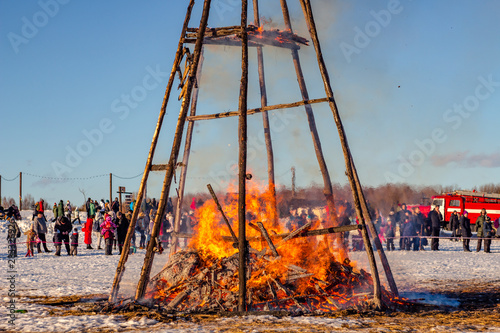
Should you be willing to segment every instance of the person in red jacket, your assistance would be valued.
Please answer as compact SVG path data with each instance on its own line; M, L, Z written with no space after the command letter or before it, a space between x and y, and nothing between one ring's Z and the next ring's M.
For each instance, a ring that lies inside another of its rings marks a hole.
M92 234L93 228L92 230L93 223L93 219L89 217L88 217L85 224L82 228L82 231L85 232L84 243L87 244L87 249L94 249L91 247L92 239Z

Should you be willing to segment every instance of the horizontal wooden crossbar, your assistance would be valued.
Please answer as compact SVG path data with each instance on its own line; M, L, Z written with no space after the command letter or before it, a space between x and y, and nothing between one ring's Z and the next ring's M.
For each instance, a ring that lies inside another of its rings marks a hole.
M312 230L301 233L295 237L304 237L324 235L329 234L346 232L356 230L361 230L363 225L345 225L347 226L333 227L328 228ZM289 233L284 233L276 235L269 234L270 238L275 239L280 239L285 238L291 234ZM178 238L190 238L195 235L188 233L174 233ZM261 237L247 237L247 241L254 241L261 240ZM222 236L223 240L228 241L234 241L231 236Z
M247 110L247 115L248 115L279 109L283 109L296 107L306 105L327 102L330 100L327 98L321 98L319 99L314 99L302 101L291 103L280 104L269 106L252 109ZM227 112L205 115L199 115L187 117L187 121L193 121L214 119L230 117L239 115L239 111L231 111Z

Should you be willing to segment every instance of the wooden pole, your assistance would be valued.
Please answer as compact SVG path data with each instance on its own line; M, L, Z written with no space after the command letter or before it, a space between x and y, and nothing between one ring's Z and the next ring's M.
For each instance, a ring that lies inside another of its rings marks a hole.
M195 0L190 0L188 7L175 58L166 89L162 105L148 156L143 175L137 196L137 200L141 201L142 200L152 164L155 151L163 121L166 113L166 109L173 85L177 69L179 66L182 59L183 43L184 36L187 30ZM123 247L122 253L119 260L112 287L109 299L110 302L115 302L119 291L119 284L125 270L125 264L127 261L129 253L131 239L134 232L139 210L134 210L132 216Z
M336 226L338 223L336 216L336 211L332 189L331 180L322 149L320 140L316 125L315 119L311 105L305 105L305 109L310 131L311 133L316 155L323 178L324 186L323 192L329 209L330 226ZM304 77L298 52L296 49L292 49L291 52L299 86L303 100L309 100L308 92ZM280 0L281 5L286 29L293 33L287 2L286 0ZM347 255L347 250L344 246L343 237L342 233L335 236L337 239L337 245L343 257Z
M233 240L235 244L239 243L238 239L232 228L232 227L223 210L213 189L211 185L207 183L207 189L208 187L210 193L220 212L227 226Z
M318 99L304 100L299 102L285 103L263 107L251 109L247 110L247 115L252 115L256 113L281 109L285 109L290 108L302 106L310 104L315 104L319 103L328 102L328 98L320 98ZM239 116L239 111L228 111L230 112L225 112L213 114L201 115L191 116L186 120L191 121L207 120L216 119L230 117Z
M22 208L22 172L20 172L19 175L19 209L21 212Z
M111 209L111 203L113 202L112 195L113 195L112 190L112 173L110 173L109 176L109 205Z
M361 204L361 208L365 217L366 222L371 233L373 237L375 246L379 255L389 286L391 290L396 297L399 297L399 292L386 256L379 238L371 215L370 215L364 194L357 172L351 155L351 164L353 172L354 179L360 198Z
M151 240L148 245L146 254L136 292L135 299L138 300L143 297L149 278L154 255L155 240L158 235L166 205L177 159L181 144L183 132L194 84L196 80L196 75L200 59L203 42L203 38L206 28L210 10L211 0L205 0L202 17L200 21L199 33L193 55L193 62L191 65L186 91L182 103L177 124L170 157L168 163L157 213L151 234Z
M324 84L326 94L329 99L329 104L332 111L339 135L344 155L346 170L354 200L357 215L364 228L362 232L366 248L370 243L366 229L365 219L362 212L359 194L354 178L352 165L353 165L352 159L348 144L347 139L333 94L327 69L323 58L318 36L312 11L311 5L309 0L300 0L311 38L313 42L317 57L317 60ZM374 286L374 305L379 308L382 308L380 282L375 259L373 254L373 250L370 245L366 250L370 264Z
M271 220L275 228L278 224L277 203L276 196L274 164L274 158L270 127L268 111L264 112L262 112L264 132L265 144L266 144L268 168L268 185L271 196L271 208L272 206L271 215L272 213ZM257 50L258 69L261 99L261 107L266 107L268 103L267 98L267 93L265 77L264 64L263 47L258 45ZM260 25L260 17L258 0L253 0L254 24L259 27Z
M178 197L175 214L174 225L174 231L179 233L182 213L182 206L184 197L186 178L191 146L194 127L194 121L189 121L186 134L186 137L180 176L179 183ZM199 92L199 88L203 63L203 49L200 57L200 61L196 78L196 82L193 94L191 106L190 116L196 115L197 105ZM174 235L172 238L172 250L170 255L178 251L178 237Z
M123 213L122 195L122 191L120 186L119 191L119 212Z
M273 243L269 235L262 222L257 222L257 224L260 230L262 235L265 239L271 251L275 257L279 257L279 253L277 252L276 248Z
M248 40L247 23L248 1L242 0L241 22L242 58L242 72L240 85L239 108L240 113L239 120L239 186L238 199L239 253L239 287L238 310L242 312L246 311L246 285L247 263L246 217L246 184L247 150L247 108L248 86Z

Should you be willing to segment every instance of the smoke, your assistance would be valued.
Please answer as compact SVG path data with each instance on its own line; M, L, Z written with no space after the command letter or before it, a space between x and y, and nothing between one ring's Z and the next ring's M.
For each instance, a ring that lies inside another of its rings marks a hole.
M432 155L431 160L432 164L437 167L445 167L451 164L455 164L458 166L466 168L480 167L487 168L493 168L500 167L500 152L495 152L488 154L484 153L476 154L471 154L468 150L463 152L459 152L439 155Z

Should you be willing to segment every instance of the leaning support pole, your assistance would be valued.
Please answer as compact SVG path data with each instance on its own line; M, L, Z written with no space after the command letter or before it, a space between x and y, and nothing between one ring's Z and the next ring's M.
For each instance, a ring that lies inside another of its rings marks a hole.
M353 174L353 163L346 136L334 98L327 69L323 58L318 36L312 11L311 5L309 0L300 0L311 38L315 48L319 67L323 80L326 94L329 99L329 104L332 111L339 135L344 155L346 167L346 173L348 177L355 204L357 215L363 226L362 232L365 243L365 247L370 244L365 225L365 220L362 212L359 192L357 188ZM374 284L374 302L376 307L381 308L382 306L381 298L380 281L376 264L375 258L373 254L373 250L370 245L366 250L368 255Z
M262 112L265 142L267 151L268 173L268 185L271 196L271 211L273 216L271 216L272 224L275 228L278 224L277 203L276 196L274 164L274 158L270 127L268 112ZM263 48L260 44L257 48L257 54L258 66L259 80L261 99L261 107L265 107L268 105L264 66ZM254 24L259 27L260 25L260 20L258 0L253 0Z
M242 58L242 72L240 86L239 109L240 114L239 119L239 181L238 204L238 220L239 232L238 236L239 242L239 286L238 309L241 312L246 311L247 253L246 226L246 181L247 147L247 108L248 86L248 43L247 20L248 4L247 0L242 0L241 22Z
M178 197L175 214L174 225L174 235L172 239L171 251L170 256L178 250L178 239L177 234L180 230L180 223L182 212L182 207L185 189L186 177L190 154L192 140L192 136L194 128L194 121L189 121L187 129L186 136L183 158L179 183ZM196 82L192 98L190 116L196 115L197 106L203 61L203 50L202 52L196 78Z
M200 59L203 42L203 38L206 29L210 8L211 0L205 0L202 17L200 23L198 38L196 42L193 56L194 58L191 66L188 81L185 83L188 85L182 103L176 128L171 154L168 163L157 213L151 234L151 240L148 245L146 254L136 292L135 299L138 300L143 297L149 278L154 257L154 249L168 198L170 188L174 173L174 170L181 144L185 122L193 88Z
M330 177L322 149L320 140L316 125L314 114L311 106L306 104L305 109L314 146L316 155L323 178L324 186L323 192L328 205L331 226L337 226L336 215L336 210L332 190L332 186ZM309 100L309 96L302 69L298 51L292 48L291 52L296 73L297 79L303 100ZM286 29L293 33L288 7L286 0L280 0ZM343 252L341 254L344 258L347 254L347 250L344 246L343 235L335 235L339 249Z
M153 158L166 110L175 77L176 71L181 62L182 58L183 39L188 27L195 0L191 0L188 7L179 43L174 62L167 86L162 105L153 138L145 168L136 199L139 203L143 198L150 170L153 162ZM122 253L119 260L113 283L111 292L109 298L109 302L115 302L119 291L119 284L125 270L125 264L128 258L130 248L130 244L132 236L135 231L135 227L137 219L139 213L139 209L135 209L133 213L124 243Z
M223 218L227 226L233 240L235 244L238 244L238 239L232 228L232 227L223 210L215 193L211 185L207 183L207 187Z
M353 160L351 155L351 165L352 167L354 180L360 197L361 206L368 228L373 236L373 240L381 261L390 288L393 294L398 298L399 294L396 283L392 274L392 270L391 269L379 238L376 229L369 211L367 205L363 190L360 182L358 176Z

